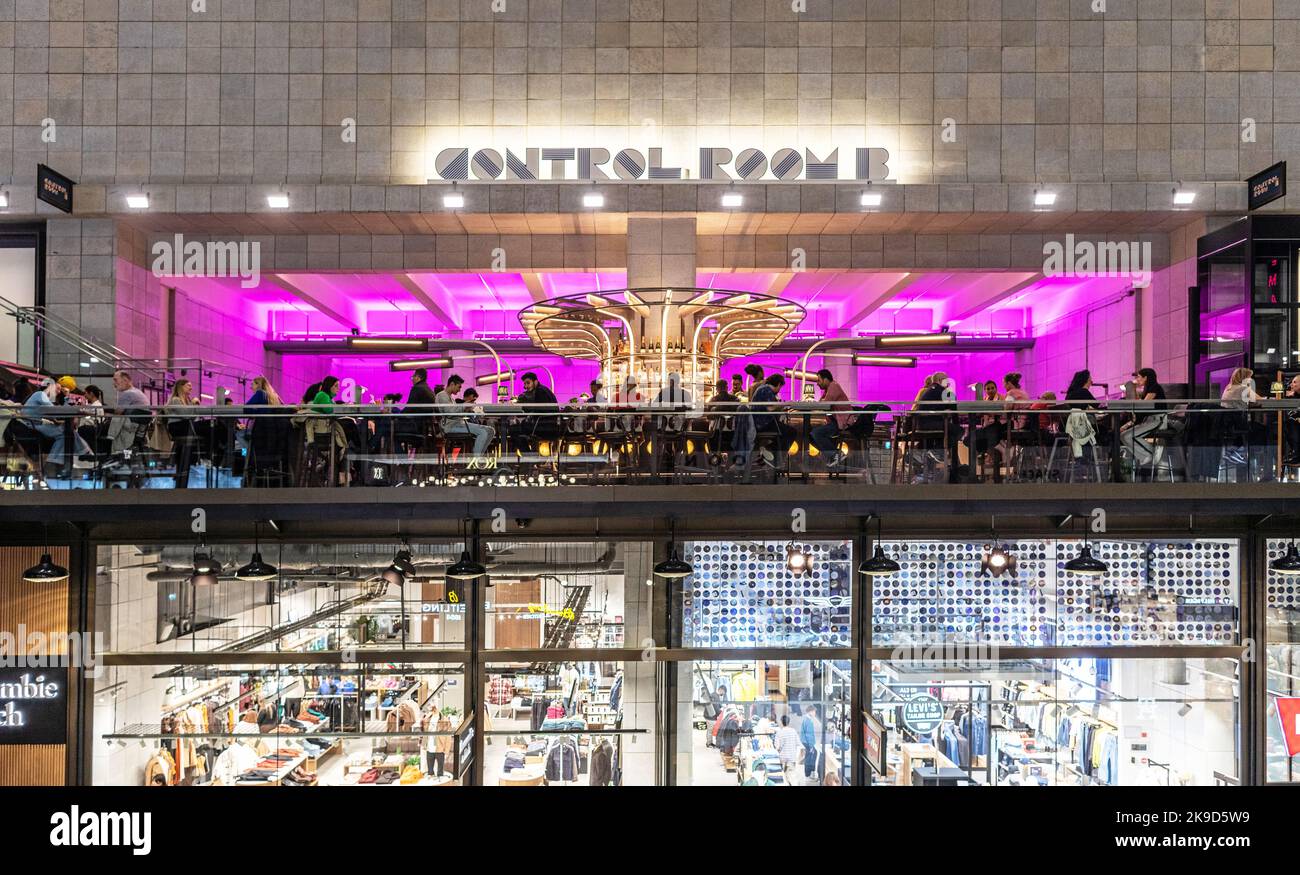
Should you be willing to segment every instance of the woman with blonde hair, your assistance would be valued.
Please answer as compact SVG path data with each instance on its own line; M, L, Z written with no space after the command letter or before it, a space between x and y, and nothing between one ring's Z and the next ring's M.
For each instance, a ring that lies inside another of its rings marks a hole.
M257 405L273 405L278 406L282 404L281 398L269 381L267 377L259 375L253 379L252 385L255 390L246 402L246 406Z
M1251 402L1258 400L1253 387L1253 370L1243 367L1239 367L1232 372L1229 384L1223 391L1221 399L1222 404L1225 408L1236 409L1247 409Z

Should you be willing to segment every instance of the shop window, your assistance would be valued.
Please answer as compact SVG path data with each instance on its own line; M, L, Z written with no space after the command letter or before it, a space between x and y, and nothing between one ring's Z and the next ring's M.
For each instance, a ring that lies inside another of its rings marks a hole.
M650 634L651 587L646 585L653 562L651 543L612 543L490 542L486 550L491 558L491 587L485 588L484 646L488 649L584 649L636 647Z
M1110 569L1100 579L1067 572L1065 565L1079 550L1079 542L1024 539L1000 545L1015 559L1014 569L995 575L982 562L991 545L978 542L892 542L885 549L902 567L896 576L873 578L872 621L874 646L960 642L1020 646L1129 646L1147 644L1233 644L1238 636L1239 547L1235 540L1137 541L1093 541L1089 547Z
M676 667L679 694L677 783L696 786L818 786L849 785L852 772L850 711L852 672L849 661L811 660L754 660L683 662Z
M1266 722L1267 781L1272 782L1300 782L1300 763L1295 756L1300 753L1300 734L1295 731L1298 727L1296 715L1300 710L1300 576L1282 574L1271 569L1267 572L1266 595L1266 683L1267 687ZM1285 556L1291 540L1269 539L1266 548L1268 564Z
M694 568L681 591L682 645L688 647L851 647L851 581L852 545L850 541L698 541L686 543L683 556Z
M464 648L468 623L468 603L449 597L441 571L460 556L460 544L410 545L415 576L395 575L389 569L398 548L392 544L260 544L263 559L280 570L273 581L237 580L235 571L250 560L254 544L208 545L207 553L222 564L222 573L214 583L193 579L194 546L100 546L96 587L96 626L109 652L126 653L154 652L299 651L381 648Z
M472 767L473 719L464 697L463 665L360 665L252 667L227 665L107 668L95 682L91 769L95 785L141 786L347 786L382 785L435 786L465 784Z
M484 694L487 719L483 725L487 742L483 775L486 786L646 786L655 784L656 671L652 663L572 661L489 666Z
M883 773L873 771L872 784L899 786L1008 785L1029 786L1203 786L1235 781L1239 759L1239 662L1231 659L1122 659L1080 658L1062 660L913 662L877 662L872 669L872 720L866 725L882 731Z

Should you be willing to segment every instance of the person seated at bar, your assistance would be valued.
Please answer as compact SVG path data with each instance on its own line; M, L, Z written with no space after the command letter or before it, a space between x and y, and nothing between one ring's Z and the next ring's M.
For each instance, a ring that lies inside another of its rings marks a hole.
M771 413L756 413L753 418L756 436L764 432L776 432L776 448L782 452L792 443L796 434L794 429L782 421L780 417ZM751 404L756 411L774 411L779 400L779 392L786 382L781 374L777 373L770 376L756 387L752 395ZM765 447L760 450L761 461L768 466L775 466L775 455Z
M312 411L327 414L333 412L333 405L340 381L337 377L327 375L317 386L317 391L310 402Z
M728 391L728 383L724 380L717 380L714 385L714 394L708 401L706 409L710 409L729 410L731 408L721 407L714 408L714 405L736 404L738 400L734 394Z
M946 397L950 390L947 384L948 376L945 372L939 371L927 378L928 384L919 395L916 402L917 412L914 426L916 430L946 433L950 466L955 467L958 461L958 446L962 430L958 418L945 412L956 410L955 402Z
M192 395L192 384L189 379L182 377L174 384L172 392L164 408L167 428L174 443L175 469L175 488L180 489L188 488L191 464L194 456L194 445L200 438L197 418L187 413L190 407L198 406L199 402Z
M396 430L400 439L412 443L418 443L427 430L432 417L431 412L432 405L436 404L436 395L428 384L427 369L421 368L411 372L411 388L408 393L406 403L402 409Z
M245 406L260 406L271 405L280 406L282 402L279 395L265 376L258 376L253 379L252 384L254 391L246 402Z
M559 404L556 395L540 382L535 372L528 372L523 375L522 380L525 391L515 398L516 403L528 405L525 416L519 418L509 429L510 436L527 444L536 439L557 437L559 433L558 417L543 414L559 412Z
M588 403L592 405L601 406L607 404L607 399L603 392L603 385L599 380L593 379L589 385L590 389Z
M83 406L87 413L78 427L78 433L82 440L95 451L99 452L99 439L104 436L108 418L103 412L104 407L102 390L97 386L92 384L85 387L84 391L85 399Z
M730 393L737 402L743 402L749 400L745 394L742 374L737 373L732 375Z
M809 437L811 444L826 456L826 467L831 468L839 466L844 460L844 456L839 449L839 438L842 432L848 429L854 417L851 413L842 413L836 412L827 416L826 422L812 429ZM833 411L851 411L848 395L835 379L833 373L828 369L823 368L817 372L817 385L822 390L821 401L833 405Z
M107 430L107 436L111 443L110 451L115 454L123 453L134 445L136 437L143 432L152 418L147 397L142 391L134 386L132 377L128 371L116 370L112 378L112 384L117 394L117 400Z
M973 437L973 448L975 456L986 459L985 464L993 469L995 482L1000 480L1000 455L995 448L1003 440L1005 433L1001 415L990 413L981 413ZM998 393L997 384L992 380L988 380L983 383L981 401L991 403L1003 401L1003 397Z
M1135 412L1133 421L1121 427L1120 442L1132 455L1135 468L1135 480L1139 475L1140 469L1149 466L1154 458L1154 447L1145 437L1163 427L1166 420L1166 413L1163 404L1155 403L1146 411ZM1166 400L1165 390L1160 384L1155 370L1149 367L1140 369L1135 375L1136 399L1147 402L1162 402Z
M56 406L65 389L53 379L46 377L23 403L23 413L28 424L44 438L52 441L52 445L46 456L45 468L53 470L54 475L62 477L69 476L71 472L64 467L65 437L67 433L67 424L63 418L55 419L44 418L43 413ZM75 442L73 468L91 467L89 463L79 457L89 454L90 450L77 433L74 425L70 432Z
M1283 419L1286 450L1285 463L1290 464L1300 464L1300 408L1289 410ZM1290 380L1285 397L1292 400L1300 399L1300 373Z
M464 379L457 374L451 374L448 379L445 389L437 394L435 398L439 413L452 415L445 416L440 420L445 434L471 434L474 439L472 453L476 456L483 456L496 434L493 428L470 421L461 414L461 408L455 398L464 385Z
M1090 371L1085 369L1075 372L1064 398L1067 407L1077 409L1097 409L1099 405L1097 400L1091 391L1092 383Z
M1030 411L1050 411L1056 408L1058 399L1056 393L1051 391L1047 391L1042 393L1036 401L1030 405ZM1045 432L1054 430L1052 414L1045 412L1038 412L1037 416L1038 420L1037 426L1038 430Z
M762 367L756 363L750 363L742 370L750 379L749 385L744 393L744 400L748 401L753 400L754 394L764 381L764 372Z

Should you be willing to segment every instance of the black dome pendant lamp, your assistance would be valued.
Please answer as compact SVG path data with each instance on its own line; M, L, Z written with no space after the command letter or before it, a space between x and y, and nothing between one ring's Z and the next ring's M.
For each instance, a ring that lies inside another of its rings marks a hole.
M670 529L669 554L668 558L656 564L652 570L655 575L671 580L680 580L690 575L693 571L693 566L681 558L675 543L675 522L673 522Z
M900 564L895 560L887 556L881 543L881 519L876 516L877 528L877 535L874 547L874 555L862 561L858 568L859 574L876 577L887 577L898 573L901 569Z
M264 581L276 578L279 573L278 568L264 561L260 552L260 522L255 522L255 548L250 562L236 570L236 577L241 580L254 581Z
M56 583L66 580L69 576L68 570L64 567L53 562L48 545L48 526L43 524L45 546L38 564L25 570L23 574L23 581L30 583Z

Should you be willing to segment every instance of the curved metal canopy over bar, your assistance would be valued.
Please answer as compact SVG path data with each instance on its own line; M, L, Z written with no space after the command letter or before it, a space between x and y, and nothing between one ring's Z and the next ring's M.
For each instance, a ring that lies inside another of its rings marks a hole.
M630 377L641 387L656 391L666 385L670 374L677 373L685 384L700 392L708 387L724 361L765 352L784 340L803 320L807 310L791 300L747 292L694 288L641 288L567 295L536 303L520 312L520 322L536 346L563 357L600 361L607 385L624 386Z

